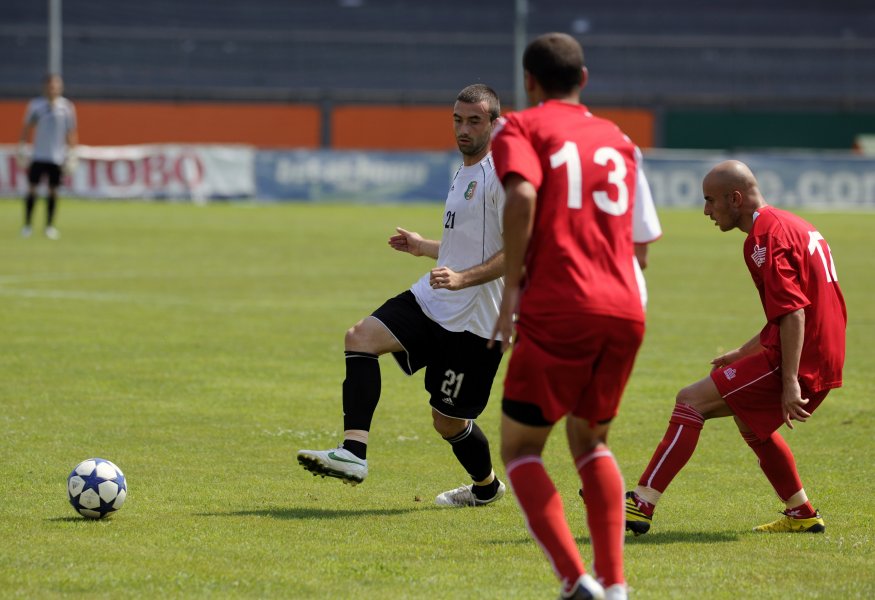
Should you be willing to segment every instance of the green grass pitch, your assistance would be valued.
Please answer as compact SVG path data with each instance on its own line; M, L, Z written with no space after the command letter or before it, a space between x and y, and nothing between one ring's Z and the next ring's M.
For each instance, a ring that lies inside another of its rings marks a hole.
M20 200L0 201L0 497L0 594L4 597L429 598L550 598L558 586L540 550L528 536L513 498L476 510L438 509L433 496L467 481L447 445L432 430L421 374L407 379L387 357L382 360L383 393L372 431L369 480L355 488L305 473L293 459L297 448L330 448L340 441L344 331L387 298L405 289L430 266L430 260L393 252L385 241L398 225L439 238L442 224L440 204L403 206L188 204L63 201L58 214L62 240L19 239ZM636 598L870 598L875 596L875 413L871 341L875 334L874 213L805 213L829 240L850 312L845 387L833 393L810 421L786 433L810 497L826 519L825 535L756 535L750 528L777 517L781 506L730 419L707 423L696 454L662 499L651 535L626 539L627 576ZM648 333L610 440L629 486L633 486L665 429L677 389L707 374L709 359L751 337L763 325L759 302L742 262L740 232L721 234L697 211L662 210L665 235L651 250ZM78 517L66 501L65 477L78 462L93 455L113 460L128 476L129 496L124 508L109 520L94 522ZM592 558L575 471L558 428L545 454L588 565ZM480 423L497 450L500 379Z

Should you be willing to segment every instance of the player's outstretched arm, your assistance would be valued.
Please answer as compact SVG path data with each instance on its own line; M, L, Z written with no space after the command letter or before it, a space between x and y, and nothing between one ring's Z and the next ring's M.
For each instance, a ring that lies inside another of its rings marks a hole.
M440 245L440 241L426 239L416 232L408 231L400 227L396 227L397 233L389 238L388 243L393 249L403 252L411 253L414 256L426 256L437 260Z

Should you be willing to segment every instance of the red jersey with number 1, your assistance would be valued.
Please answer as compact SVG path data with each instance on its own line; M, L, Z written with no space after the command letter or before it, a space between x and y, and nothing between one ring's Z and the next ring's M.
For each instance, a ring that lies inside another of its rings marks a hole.
M779 321L782 316L799 309L804 309L805 317L803 345L798 374L800 383L811 393L841 386L845 352L846 308L829 246L821 235L811 224L790 212L767 206L757 210L752 228L744 244L745 261L758 290L768 323L761 332L760 339L770 363L777 368L781 363L781 351Z
M632 224L637 168L635 145L610 121L593 116L584 105L551 100L536 107L508 115L502 129L496 134L492 147L497 172L502 182L509 173L517 173L538 189L533 228L526 256L526 278L520 301L520 313L528 315L596 314L643 322L644 316L634 269Z

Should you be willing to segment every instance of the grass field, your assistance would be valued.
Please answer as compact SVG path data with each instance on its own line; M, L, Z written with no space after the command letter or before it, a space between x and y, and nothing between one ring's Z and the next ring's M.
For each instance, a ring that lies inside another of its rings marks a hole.
M344 330L387 298L405 289L431 263L390 251L385 241L397 224L439 237L441 206L284 205L274 206L88 202L65 201L60 208L61 241L19 238L20 202L0 201L0 411L3 488L0 510L0 597L56 597L441 598L554 598L558 585L539 549L529 538L513 499L477 510L437 509L433 495L465 482L466 477L432 427L420 376L404 377L391 360L383 358L383 394L372 432L369 479L356 489L306 474L293 459L297 448L328 448L340 442ZM873 375L875 214L808 214L830 243L850 313L845 387L833 393L810 421L787 434L809 494L826 519L826 534L766 536L750 533L751 526L774 519L782 507L729 419L707 423L695 456L663 497L650 535L627 539L627 575L636 598L875 598L875 420ZM741 258L742 233L720 234L698 211L662 211L665 236L651 249L649 331L610 441L629 486L633 486L665 428L677 389L705 375L712 356L751 337L762 325L761 308ZM114 518L93 523L74 514L66 499L65 478L76 463L94 455L112 460L124 470L130 487L127 503ZM558 430L545 455L588 563L592 559L574 472ZM497 448L500 384L479 423Z

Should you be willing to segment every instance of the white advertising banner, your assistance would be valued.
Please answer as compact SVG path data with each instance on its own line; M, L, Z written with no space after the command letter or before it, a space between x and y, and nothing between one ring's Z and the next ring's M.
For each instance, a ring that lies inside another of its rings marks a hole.
M651 150L645 152L644 168L657 206L701 207L703 202L701 182L708 171L721 161L731 158L741 160L750 166L758 180L760 188L768 203L782 207L800 207L826 210L875 209L875 157L833 152L787 152L729 154L721 152L672 150Z
M230 146L162 144L101 147L79 146L77 154L79 159L76 171L64 178L65 195L92 198L127 198L188 199L198 202L221 198L247 198L255 196L254 147L239 145ZM25 192L28 178L16 159L17 146L0 146L0 196L18 196Z

